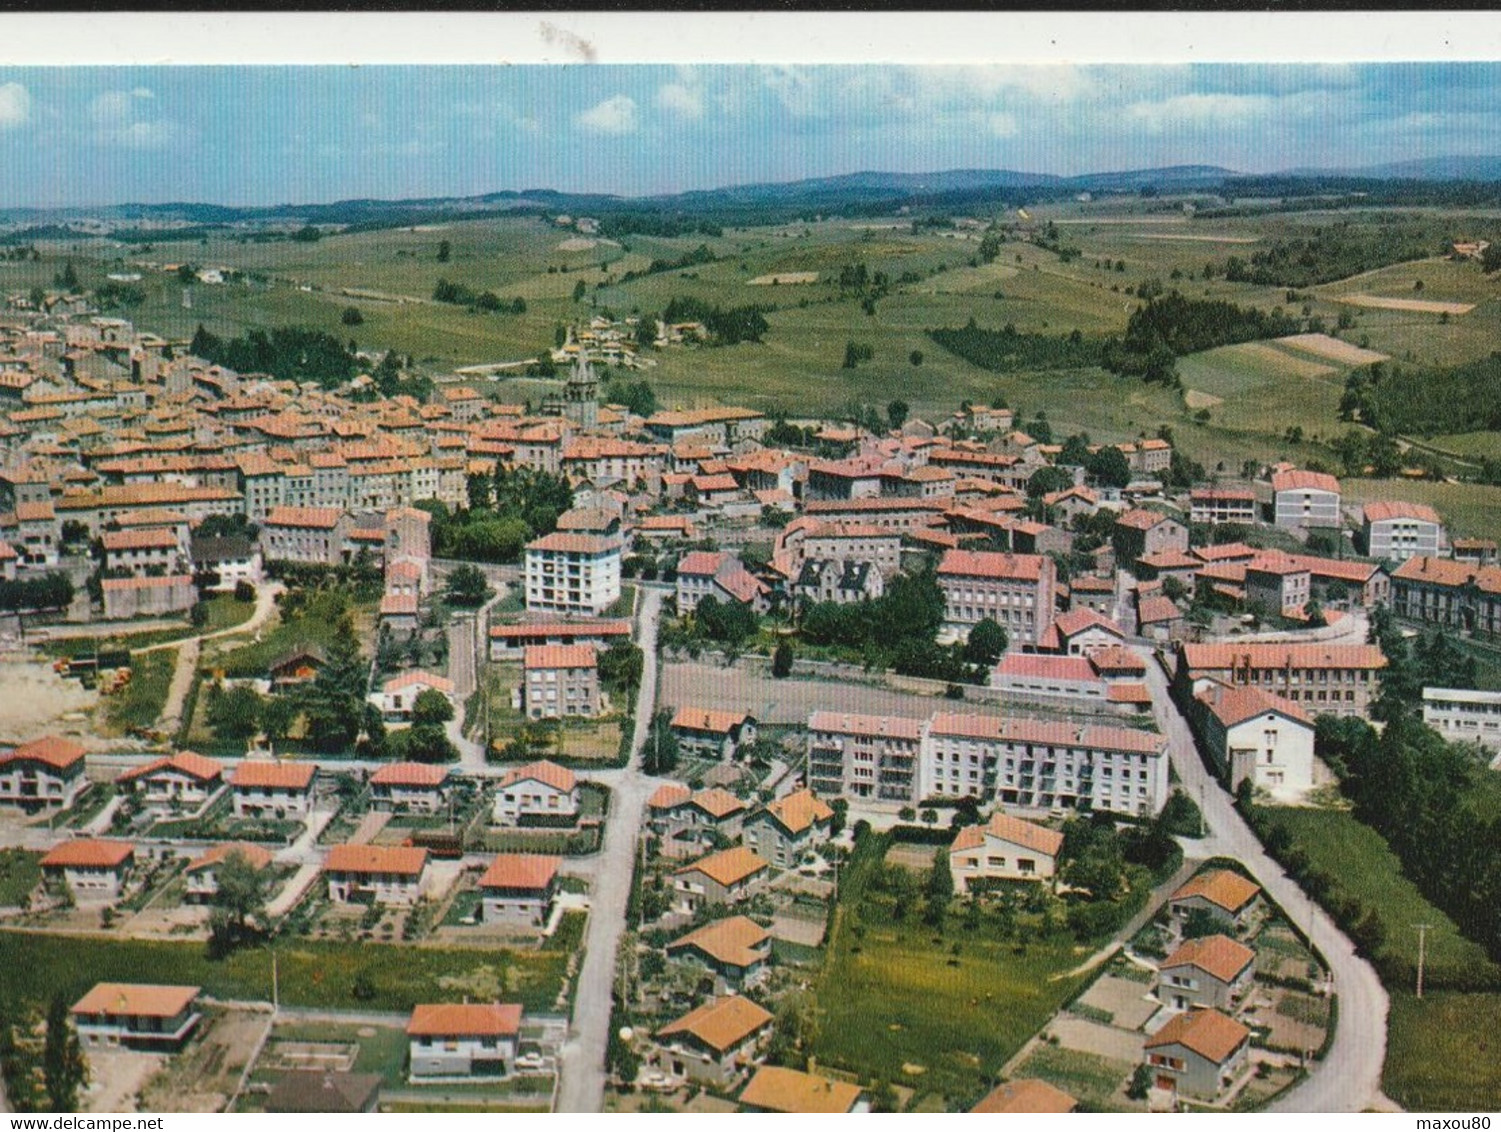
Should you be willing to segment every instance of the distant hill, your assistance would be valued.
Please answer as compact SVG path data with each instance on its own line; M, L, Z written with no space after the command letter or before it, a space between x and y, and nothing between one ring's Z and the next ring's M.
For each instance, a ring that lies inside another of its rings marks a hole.
M1298 169L1259 178L1214 165L1186 165L1063 176L1004 169L962 169L917 173L866 171L780 183L755 183L647 197L568 193L542 188L500 191L467 197L395 200L353 199L329 203L242 207L190 202L59 209L23 208L0 209L0 222L20 228L8 240L74 235L61 226L85 220L105 222L118 230L137 222L146 228L130 236L150 239L156 226L170 224L205 228L228 225L292 226L318 224L379 228L516 213L593 215L628 212L704 217L713 214L724 223L778 222L813 214L874 215L904 207L913 210L950 210L1036 203L1083 193L1189 192L1244 191L1248 182L1277 181L1276 192L1298 195L1304 181L1310 193L1331 181L1501 182L1501 156L1449 156L1349 169Z

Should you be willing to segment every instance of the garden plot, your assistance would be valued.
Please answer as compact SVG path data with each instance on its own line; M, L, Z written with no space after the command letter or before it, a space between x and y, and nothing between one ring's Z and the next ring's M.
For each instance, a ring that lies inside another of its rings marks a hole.
M1336 367L1311 361L1288 353L1271 344L1263 342L1247 342L1224 348L1228 354L1263 363L1272 370L1302 378L1322 378L1334 373Z

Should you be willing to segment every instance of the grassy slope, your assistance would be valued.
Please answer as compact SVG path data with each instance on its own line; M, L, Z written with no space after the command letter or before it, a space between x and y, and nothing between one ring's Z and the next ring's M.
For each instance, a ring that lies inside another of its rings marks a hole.
M1391 987L1387 1058L1383 1073L1384 1090L1402 1105L1428 1111L1497 1107L1501 1102L1501 1061L1482 1050L1501 1023L1501 994L1469 994L1430 991L1420 1003L1411 996L1411 986ZM1380 835L1344 812L1288 809L1269 811L1307 853L1314 866L1334 878L1336 897L1352 897L1379 911L1388 935L1380 954L1415 968L1419 938L1412 925L1427 923L1426 958L1430 986L1442 980L1445 971L1475 971L1491 966L1481 946L1461 936L1453 921L1430 903L1400 871L1400 865Z

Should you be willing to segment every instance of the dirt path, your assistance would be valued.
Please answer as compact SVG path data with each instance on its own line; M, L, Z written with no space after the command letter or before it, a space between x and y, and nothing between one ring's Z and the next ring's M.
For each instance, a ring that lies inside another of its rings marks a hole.
M181 722L181 713L196 672L203 642L255 632L271 619L276 610L276 598L284 589L278 583L261 586L257 594L256 606L250 618L238 625L178 642L169 642L144 648L136 652L142 653L168 648L178 648L178 652L171 684L157 723L157 729L172 733Z

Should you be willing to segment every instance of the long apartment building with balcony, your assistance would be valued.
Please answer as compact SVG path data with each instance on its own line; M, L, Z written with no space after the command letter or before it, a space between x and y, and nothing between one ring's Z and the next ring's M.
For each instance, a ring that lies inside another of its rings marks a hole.
M525 555L525 595L527 609L561 614L599 616L620 598L622 545L618 537L562 532L555 532L527 544Z

